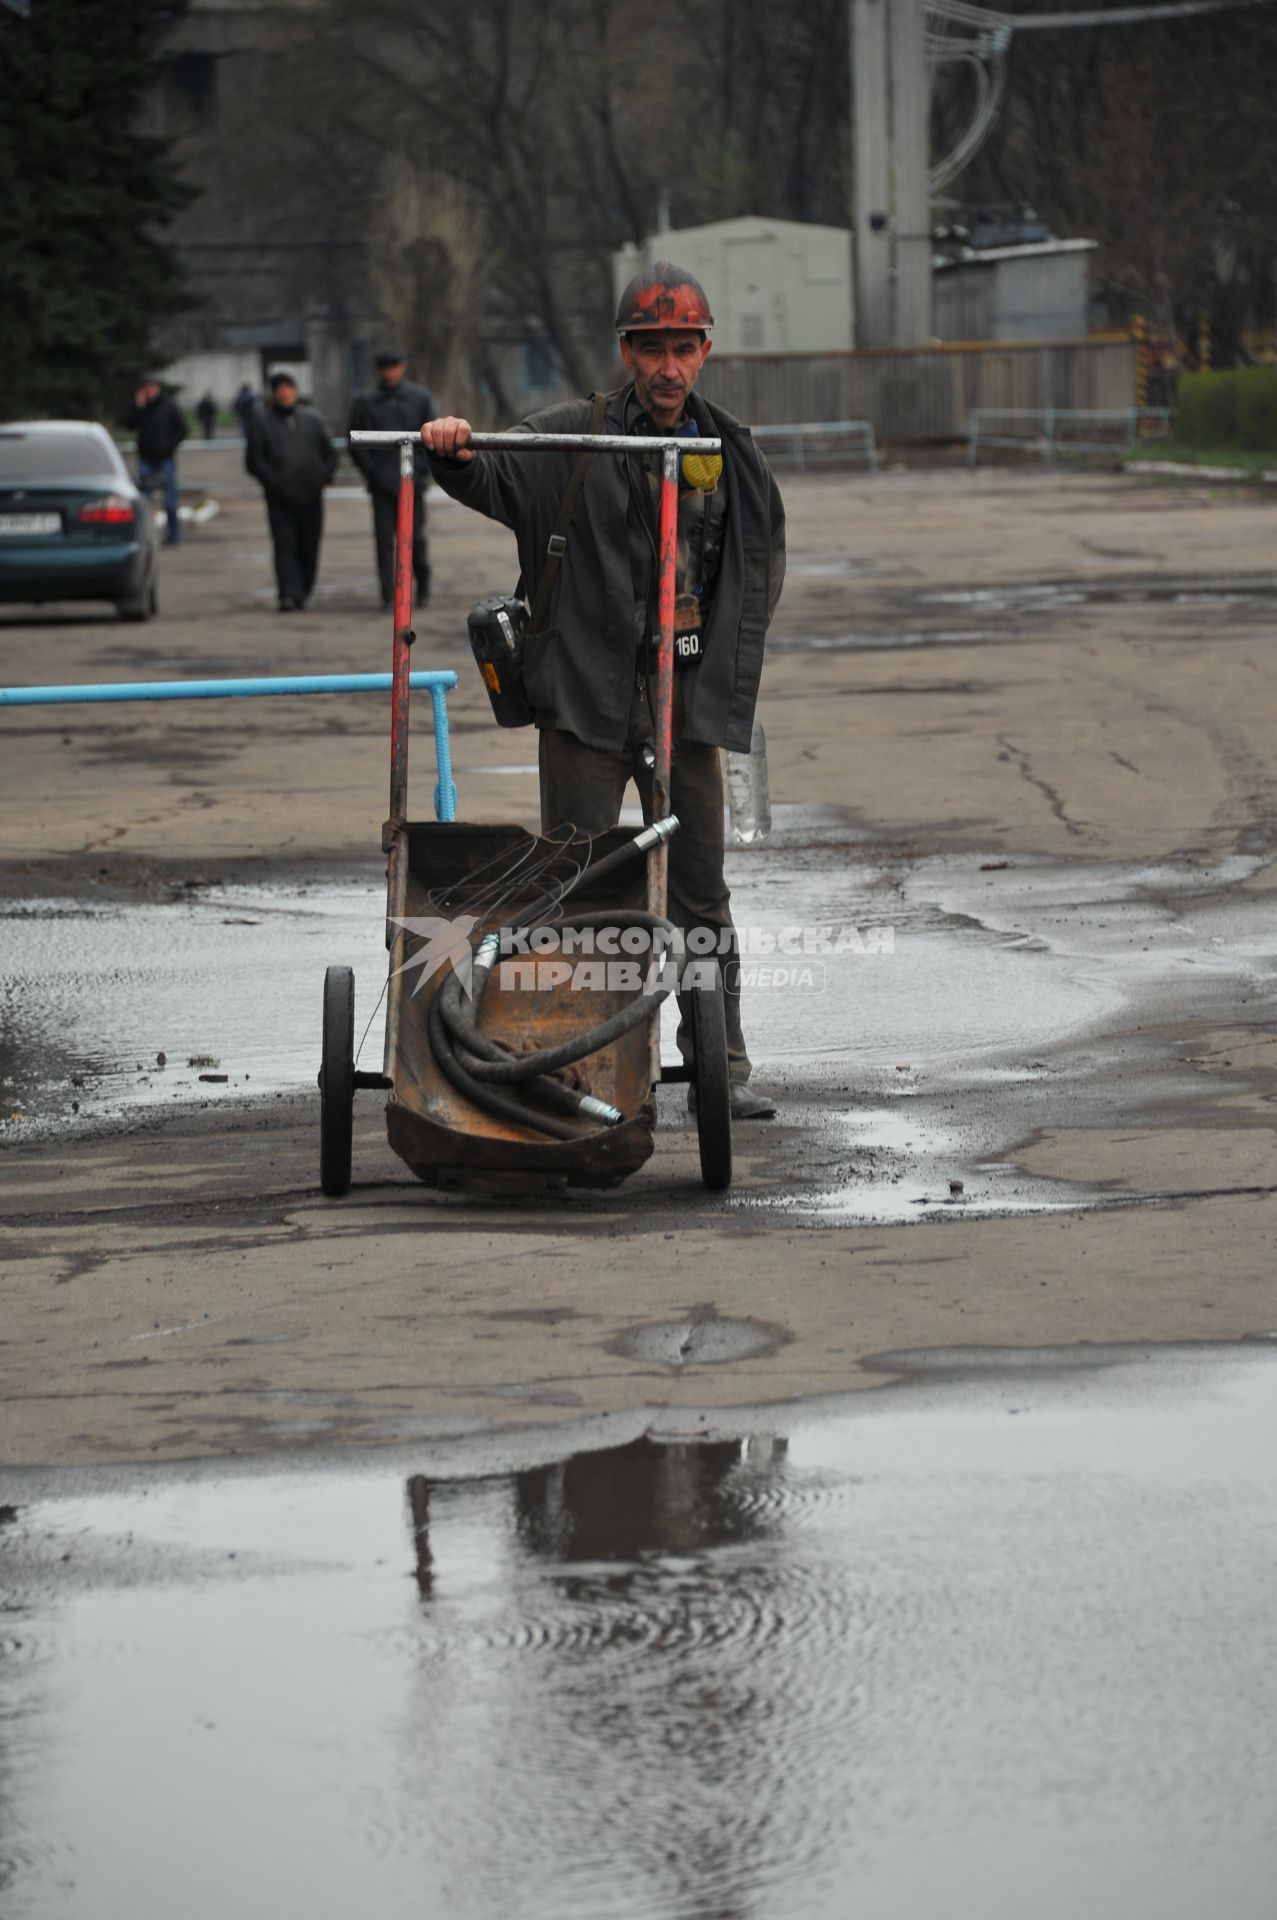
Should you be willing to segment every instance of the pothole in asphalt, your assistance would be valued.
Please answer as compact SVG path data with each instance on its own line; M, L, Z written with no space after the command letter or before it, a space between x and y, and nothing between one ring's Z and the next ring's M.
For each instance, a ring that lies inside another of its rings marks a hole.
M748 1319L731 1319L708 1315L679 1321L654 1323L630 1329L608 1345L608 1351L621 1356L673 1366L721 1364L772 1353L792 1338L784 1328Z

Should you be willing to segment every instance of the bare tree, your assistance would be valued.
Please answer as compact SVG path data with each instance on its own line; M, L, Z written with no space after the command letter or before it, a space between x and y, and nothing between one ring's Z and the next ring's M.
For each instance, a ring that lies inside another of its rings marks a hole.
M370 233L368 284L375 304L411 362L447 400L449 410L474 415L478 410L472 346L479 333L492 273L492 249L486 237L484 218L467 189L450 178L428 175L407 153L395 151L386 156L381 168Z
M816 0L791 15L755 0L710 0L693 16L674 0L652 0L640 11L627 0L326 0L325 24L312 47L313 84L323 98L321 117L350 147L356 172L390 149L405 156L420 180L451 183L483 220L490 274L484 312L499 323L535 319L573 386L590 387L609 342L611 252L654 231L661 200L669 201L677 226L738 213L761 212L842 223L847 202L847 73L845 0Z
M1272 182L1277 169L1277 9L1257 8L1205 17L1018 37L1014 43L1007 109L986 151L962 180L966 196L1032 204L1058 231L1096 237L1100 283L1119 311L1145 310L1168 332L1177 325L1190 335L1199 312L1210 314L1224 357L1240 350L1241 320L1248 315L1271 317L1275 243L1271 224Z

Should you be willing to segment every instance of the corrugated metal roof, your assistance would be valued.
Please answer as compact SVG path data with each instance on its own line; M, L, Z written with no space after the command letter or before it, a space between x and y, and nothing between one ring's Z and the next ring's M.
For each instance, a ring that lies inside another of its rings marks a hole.
M1018 259L1084 252L1096 250L1098 242L1092 239L1070 239L1027 243L1013 246L983 249L964 248L957 256L937 255L933 257L933 267L937 272L959 266L978 265Z

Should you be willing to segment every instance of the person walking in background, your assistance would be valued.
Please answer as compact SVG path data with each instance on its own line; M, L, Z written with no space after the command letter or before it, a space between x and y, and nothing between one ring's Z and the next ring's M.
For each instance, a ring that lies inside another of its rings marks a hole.
M176 459L177 449L188 434L187 422L182 412L157 375L147 374L135 393L133 405L126 416L126 424L136 435L139 486L148 495L157 487L162 488L167 524L166 545L177 545L180 540Z
M200 423L204 440L211 440L214 436L214 428L217 411L216 402L210 392L206 391L197 404L195 411Z
M247 439L257 403L253 388L245 381L236 393L232 405L239 423L241 434Z
M245 462L247 471L264 489L281 613L300 610L310 598L316 577L323 522L323 490L332 480L338 460L328 427L318 411L298 403L298 385L292 373L281 369L270 376L271 399L266 406L255 410L249 430Z
M416 432L434 415L434 401L428 389L405 380L405 355L399 348L387 346L374 355L379 378L376 386L355 396L349 422L350 429ZM364 479L372 504L377 572L383 609L390 607L393 598L395 546L399 484L399 448L352 446L351 457ZM414 514L412 555L417 607L425 607L429 598L431 573L428 554L426 494L430 472L424 448L419 443L414 450Z

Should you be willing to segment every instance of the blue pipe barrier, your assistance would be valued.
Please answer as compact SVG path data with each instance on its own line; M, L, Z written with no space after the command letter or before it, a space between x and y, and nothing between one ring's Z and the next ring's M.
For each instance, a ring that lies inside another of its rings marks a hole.
M390 672L230 679L88 684L38 687L0 688L0 706L153 700L389 691L392 679ZM410 684L413 689L455 688L455 672L411 672Z
M0 688L0 708L41 705L313 694L389 692L393 680L390 672L207 680L111 683L32 687ZM435 817L443 822L456 820L456 790L452 774L446 695L458 683L453 671L417 671L409 674L410 688L431 693L438 778L435 790Z

